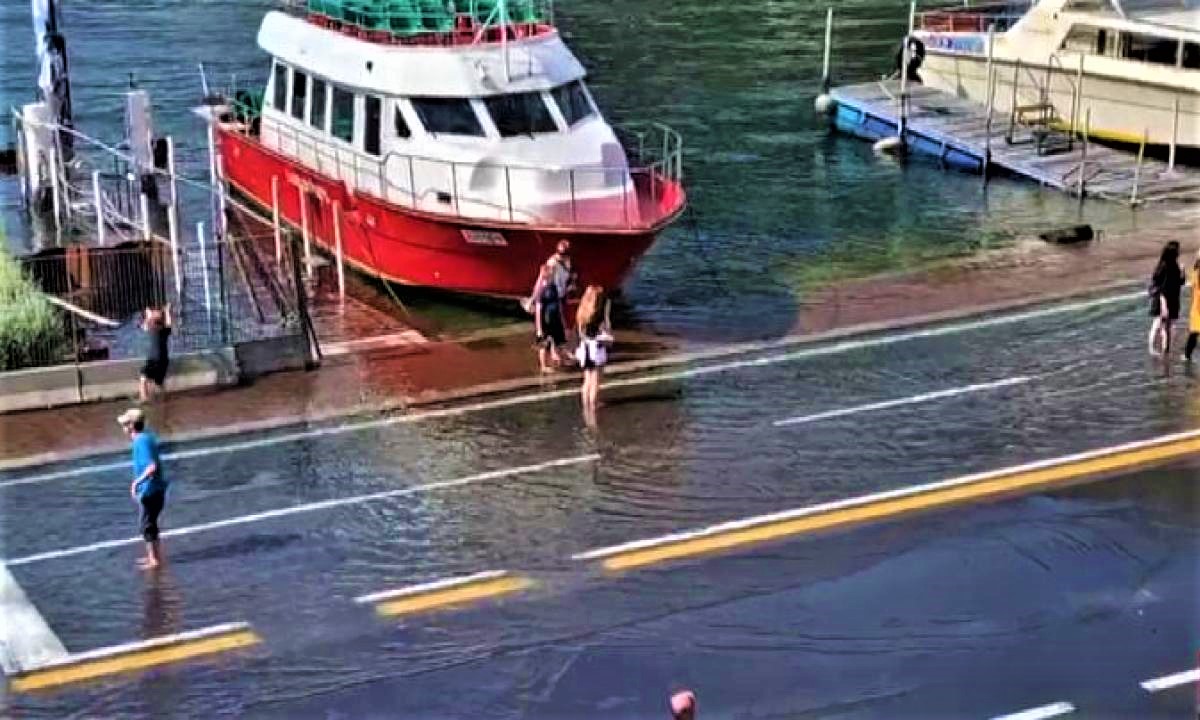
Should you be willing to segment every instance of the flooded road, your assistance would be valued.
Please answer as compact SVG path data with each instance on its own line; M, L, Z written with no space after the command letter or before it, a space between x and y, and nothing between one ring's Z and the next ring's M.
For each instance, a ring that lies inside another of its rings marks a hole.
M208 713L253 717L655 717L674 685L693 686L716 717L988 717L1060 700L1093 708L1095 717L1182 717L1192 699L1188 688L1152 696L1138 682L1191 667L1198 647L1200 528L1195 466L1186 460L1155 470L1124 469L1119 479L774 543L611 576L571 557L595 548L1148 439L1195 427L1200 405L1191 372L1168 372L1145 356L1141 299L1115 298L961 323L914 334L865 336L833 345L776 350L610 382L595 430L583 424L575 397L533 395L514 403L253 436L171 449L174 485L166 522L170 568L153 582L132 567L137 550L125 469L104 469L112 457L0 476L3 557L10 570L66 647L74 652L236 621L248 621L264 642L240 654L7 699L18 716L190 717ZM519 597L399 620L383 620L353 599L369 593L494 570L520 571L536 583Z

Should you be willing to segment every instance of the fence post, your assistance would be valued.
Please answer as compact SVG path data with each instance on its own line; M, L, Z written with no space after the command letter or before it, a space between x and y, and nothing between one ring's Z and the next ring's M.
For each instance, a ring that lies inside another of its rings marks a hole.
M95 210L97 226L97 236L99 244L102 246L106 244L106 225L102 201L100 171L96 170L92 172L92 179L93 201Z
M176 205L173 204L168 207L168 227L177 298L182 304L182 280L179 244L178 213Z
M72 348L72 364L74 368L77 394L78 401L82 403L85 399L82 372L80 366L80 356L78 344L78 329L76 317L74 312L68 312L70 319L70 329ZM72 248L68 248L65 258L66 270L67 297L73 299L73 290L71 266ZM80 257L81 251L77 249L74 257ZM85 254L82 261L87 262Z
M343 251L343 237L341 223L340 201L334 201L333 206L333 219L335 238L336 265L339 291L339 299L343 304L345 300L345 281Z
M50 163L52 204L55 223L55 228L61 228L61 210L59 192L58 188L59 184L57 153L55 146L51 146L50 151Z
M150 206L149 197L143 188L139 196L140 209L142 224L142 232L143 240L149 242L152 238L152 232L150 214Z
M982 171L983 178L986 183L988 177L991 153L991 142L994 108L995 84L994 50L995 34L995 23L989 24L987 38L988 48L986 78L987 104L985 134L985 148Z
M204 303L209 326L211 331L212 310L210 285L208 269L205 236L205 227L204 222L198 222L196 230L201 260L201 268L204 296Z
M276 261L277 265L282 262L282 243L280 219L280 210L279 187L278 176L272 176L272 212L275 253Z

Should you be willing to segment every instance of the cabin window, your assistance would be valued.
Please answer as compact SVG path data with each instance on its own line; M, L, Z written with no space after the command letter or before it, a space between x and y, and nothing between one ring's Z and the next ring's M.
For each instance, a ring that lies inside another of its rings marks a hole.
M381 151L381 135L382 101L380 97L367 95L364 99L365 115L363 149L369 154L379 156Z
M297 119L304 120L305 116L307 93L307 75L301 72L293 71L292 80L291 115Z
M333 136L348 143L353 141L354 129L354 94L334 85L332 96L331 122L330 131Z
M310 124L315 128L322 131L326 130L326 124L328 93L328 84L324 81L313 77L312 82L312 106L310 112Z
M1092 54L1104 54L1105 33L1101 28L1087 25L1075 25L1070 30L1062 45L1062 49L1069 51Z
M396 137L406 139L411 137L411 131L402 111L398 100L394 106L393 124Z
M274 68L273 87L273 95L272 106L277 110L281 112L286 112L286 105L288 89L288 67L276 61Z
M501 136L508 137L538 133L546 133L558 131L553 119L540 91L507 95L487 97L484 102Z
M484 136L484 131L469 100L457 98L412 98L411 103L426 132L436 135L441 133L474 136Z
M1121 33L1120 53L1121 57L1132 60L1173 66L1177 64L1179 46L1176 40L1157 37L1153 35L1137 33Z
M1186 69L1200 69L1200 43L1190 43L1184 43L1182 58L1182 67Z
M577 81L561 86L553 90L555 100L568 126L572 126L582 120L595 114L595 110L584 89L582 81Z

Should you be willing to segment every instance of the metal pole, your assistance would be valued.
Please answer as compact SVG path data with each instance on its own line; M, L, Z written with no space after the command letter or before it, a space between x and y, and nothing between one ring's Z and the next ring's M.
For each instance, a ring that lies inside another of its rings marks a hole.
M409 171L411 205L415 210L417 206L417 200L415 184L415 174L413 158L410 154L408 157Z
M178 212L176 206L172 205L168 207L168 216L167 214L169 236L177 296L177 297L182 304L182 279L180 261L178 221Z
M219 225L216 228L219 232L216 239L224 239L228 233L227 222L227 202L223 180L224 173L223 168L223 159L219 155L216 160L218 182L217 186L218 198L218 206L219 212L217 220Z
M49 149L50 153L50 168L52 189L52 201L55 224L56 229L61 227L61 211L59 194L58 190L59 180L58 174L57 149L52 145Z
M571 169L569 172L569 184L571 208L572 221L575 225L578 223L575 185L575 170Z
M168 156L167 159L170 184L170 203L172 207L178 207L178 189L174 142L172 136L167 136L166 140Z
M201 269L203 284L205 309L210 325L211 323L212 313L211 294L205 240L205 227L203 222L197 222L197 236L201 260Z
M900 106L898 129L899 138L902 146L904 146L907 122L908 88L908 74L907 70L910 60L910 41L914 29L916 1L912 0L909 7L908 30L903 42L901 74L901 82L899 102Z
M1072 105L1071 118L1071 126L1070 130L1073 137L1078 132L1079 110L1082 104L1083 96L1082 87L1083 89L1085 55L1080 52L1079 62L1076 75L1076 80Z
M278 176L272 176L272 211L273 227L275 250L275 256L277 264L281 263L282 259L282 237L280 217L280 211L279 188Z
M301 229L304 249L304 259L306 267L306 275L310 281L313 275L314 270L312 260L307 207L307 194L304 188L300 187L300 194Z
M985 134L985 151L983 161L982 173L985 182L988 176L991 152L991 141L994 106L995 84L994 53L995 27L994 23L989 25L987 40L988 46L987 67L986 71L987 75L986 85L987 89L987 108Z
M457 173L456 168L456 163L452 162L450 163L452 179L452 188L455 213L457 215L461 215L460 205L458 193Z
M340 203L336 201L333 204L333 221L335 237L335 245L337 276L338 280L339 297L340 301L344 303L345 299L345 281L343 251L343 244L341 222Z
M512 197L511 180L510 168L506 164L505 168L506 192L508 207L508 214L510 223L514 221L514 213Z
M831 6L827 8L824 44L823 67L821 89L823 93L828 91L830 87L830 73L831 53L832 31L834 8Z
M1172 135L1169 149L1168 172L1173 172L1175 166L1179 125L1180 107L1180 100L1178 95L1175 95L1173 105L1173 112Z
M1081 161L1078 169L1079 174L1077 183L1078 193L1081 203L1084 197L1086 166L1090 140L1089 136L1090 130L1090 121L1091 111L1089 107L1085 114L1083 137L1083 145Z
M66 168L64 160L65 156L62 146L62 136L61 131L57 130L57 125L54 137L55 158L57 175L61 181L63 189L62 198L62 209L64 218L69 222L71 218L71 207L70 186L66 171Z
M152 238L152 232L150 214L150 204L149 197L143 189L139 196L142 225L142 232L143 240L149 242Z
M1139 147L1135 169L1134 180L1130 200L1130 204L1137 204L1137 198L1140 184L1140 180L1145 150L1148 140L1148 129L1144 129L1142 141Z
M100 171L97 170L92 172L92 179L93 201L95 210L97 226L97 236L99 244L102 246L106 244L106 226L102 198L100 176Z

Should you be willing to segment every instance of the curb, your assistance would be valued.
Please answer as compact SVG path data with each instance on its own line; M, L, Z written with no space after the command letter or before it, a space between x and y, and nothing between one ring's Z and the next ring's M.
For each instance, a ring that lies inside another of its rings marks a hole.
M900 319L866 323L803 335L791 335L771 340L745 342L686 353L674 353L651 359L613 364L606 369L606 376L626 375L656 369L747 354L820 343L899 330L909 330L959 320L1033 308L1071 300L1082 300L1101 297L1111 292L1131 290L1139 286L1131 282L1118 282L1079 291L1043 295L1019 300L985 304ZM332 421L450 404L468 399L484 398L533 388L546 389L579 384L579 377L573 374L559 377L529 376L487 383L454 390L422 392L400 399L316 413L302 417L279 417L207 428L161 437L164 445L173 446L257 432L313 426ZM113 443L69 452L58 451L0 460L0 471L12 471L126 452L126 445Z

